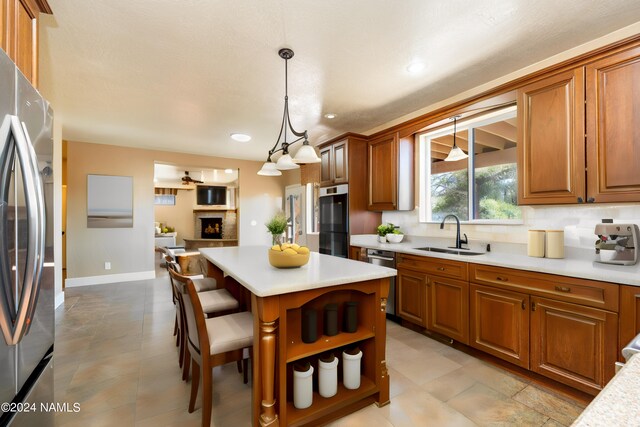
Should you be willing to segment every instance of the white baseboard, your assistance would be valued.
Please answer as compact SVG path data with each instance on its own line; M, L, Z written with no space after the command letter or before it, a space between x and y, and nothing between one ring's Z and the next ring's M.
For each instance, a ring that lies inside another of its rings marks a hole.
M55 297L55 303L54 310L58 308L64 301L65 300L65 296L64 291L60 291Z
M65 282L65 287L74 287L124 282L153 279L155 278L155 271L143 271L141 272L125 273L95 276L91 276L72 278L67 278Z

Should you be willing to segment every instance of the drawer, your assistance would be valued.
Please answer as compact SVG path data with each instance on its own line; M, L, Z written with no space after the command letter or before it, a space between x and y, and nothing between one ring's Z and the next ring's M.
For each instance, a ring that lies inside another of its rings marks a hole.
M565 301L612 311L618 312L619 306L618 285L610 283L587 280L555 275L491 266L475 264L469 264L470 281L475 283L486 284L505 289L515 290L533 295L546 296L558 300Z
M434 258L423 256L416 256L404 254L399 254L397 260L397 268L405 268L419 271L434 275L467 281L469 276L468 273L467 263L458 261Z

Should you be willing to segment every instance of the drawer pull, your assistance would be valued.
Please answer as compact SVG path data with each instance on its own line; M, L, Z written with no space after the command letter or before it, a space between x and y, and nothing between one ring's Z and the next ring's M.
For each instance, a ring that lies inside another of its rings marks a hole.
M504 277L498 276L495 278L499 281L503 281L504 282L508 281L508 277Z
M562 286L555 286L555 290L560 292L564 292L569 293L571 292L571 288Z
M522 310L525 310L526 308L526 304L524 300L523 299L521 306L522 306Z
M445 268L443 267L437 267L437 270L440 271L445 271Z

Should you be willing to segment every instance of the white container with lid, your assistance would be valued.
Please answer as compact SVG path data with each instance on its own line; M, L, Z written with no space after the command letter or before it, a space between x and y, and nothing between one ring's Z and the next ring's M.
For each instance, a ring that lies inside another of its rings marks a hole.
M319 388L319 395L326 398L334 396L337 392L337 384L338 370L337 368L339 359L332 354L326 358L321 358L318 362L319 374L318 372Z
M294 366L293 393L293 403L295 408L300 409L304 409L310 407L313 401L313 376L314 368L308 364L301 366Z
M346 350L343 353L343 383L345 388L353 390L360 388L361 372L361 367L362 351L359 351L355 354L349 354Z

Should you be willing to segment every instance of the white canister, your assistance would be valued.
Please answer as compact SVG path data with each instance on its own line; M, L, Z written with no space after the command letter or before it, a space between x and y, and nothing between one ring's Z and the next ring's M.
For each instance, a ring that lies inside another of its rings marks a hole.
M360 388L361 370L361 364L362 352L357 348L352 351L347 350L343 352L343 383L346 389L350 389L354 390ZM356 354L349 354L354 353Z
M384 236L378 236L378 241L381 243L387 243L386 235Z
M293 403L295 408L300 409L304 409L311 406L313 399L313 376L314 368L308 364L294 366L293 391Z
M334 396L337 392L337 383L338 371L337 367L339 360L332 354L328 357L319 359L318 366L319 370L318 377L319 392L320 396L327 398Z
M564 230L546 230L546 247L545 252L547 258L564 258Z
M528 230L528 241L527 252L528 256L533 257L545 257L545 230Z

